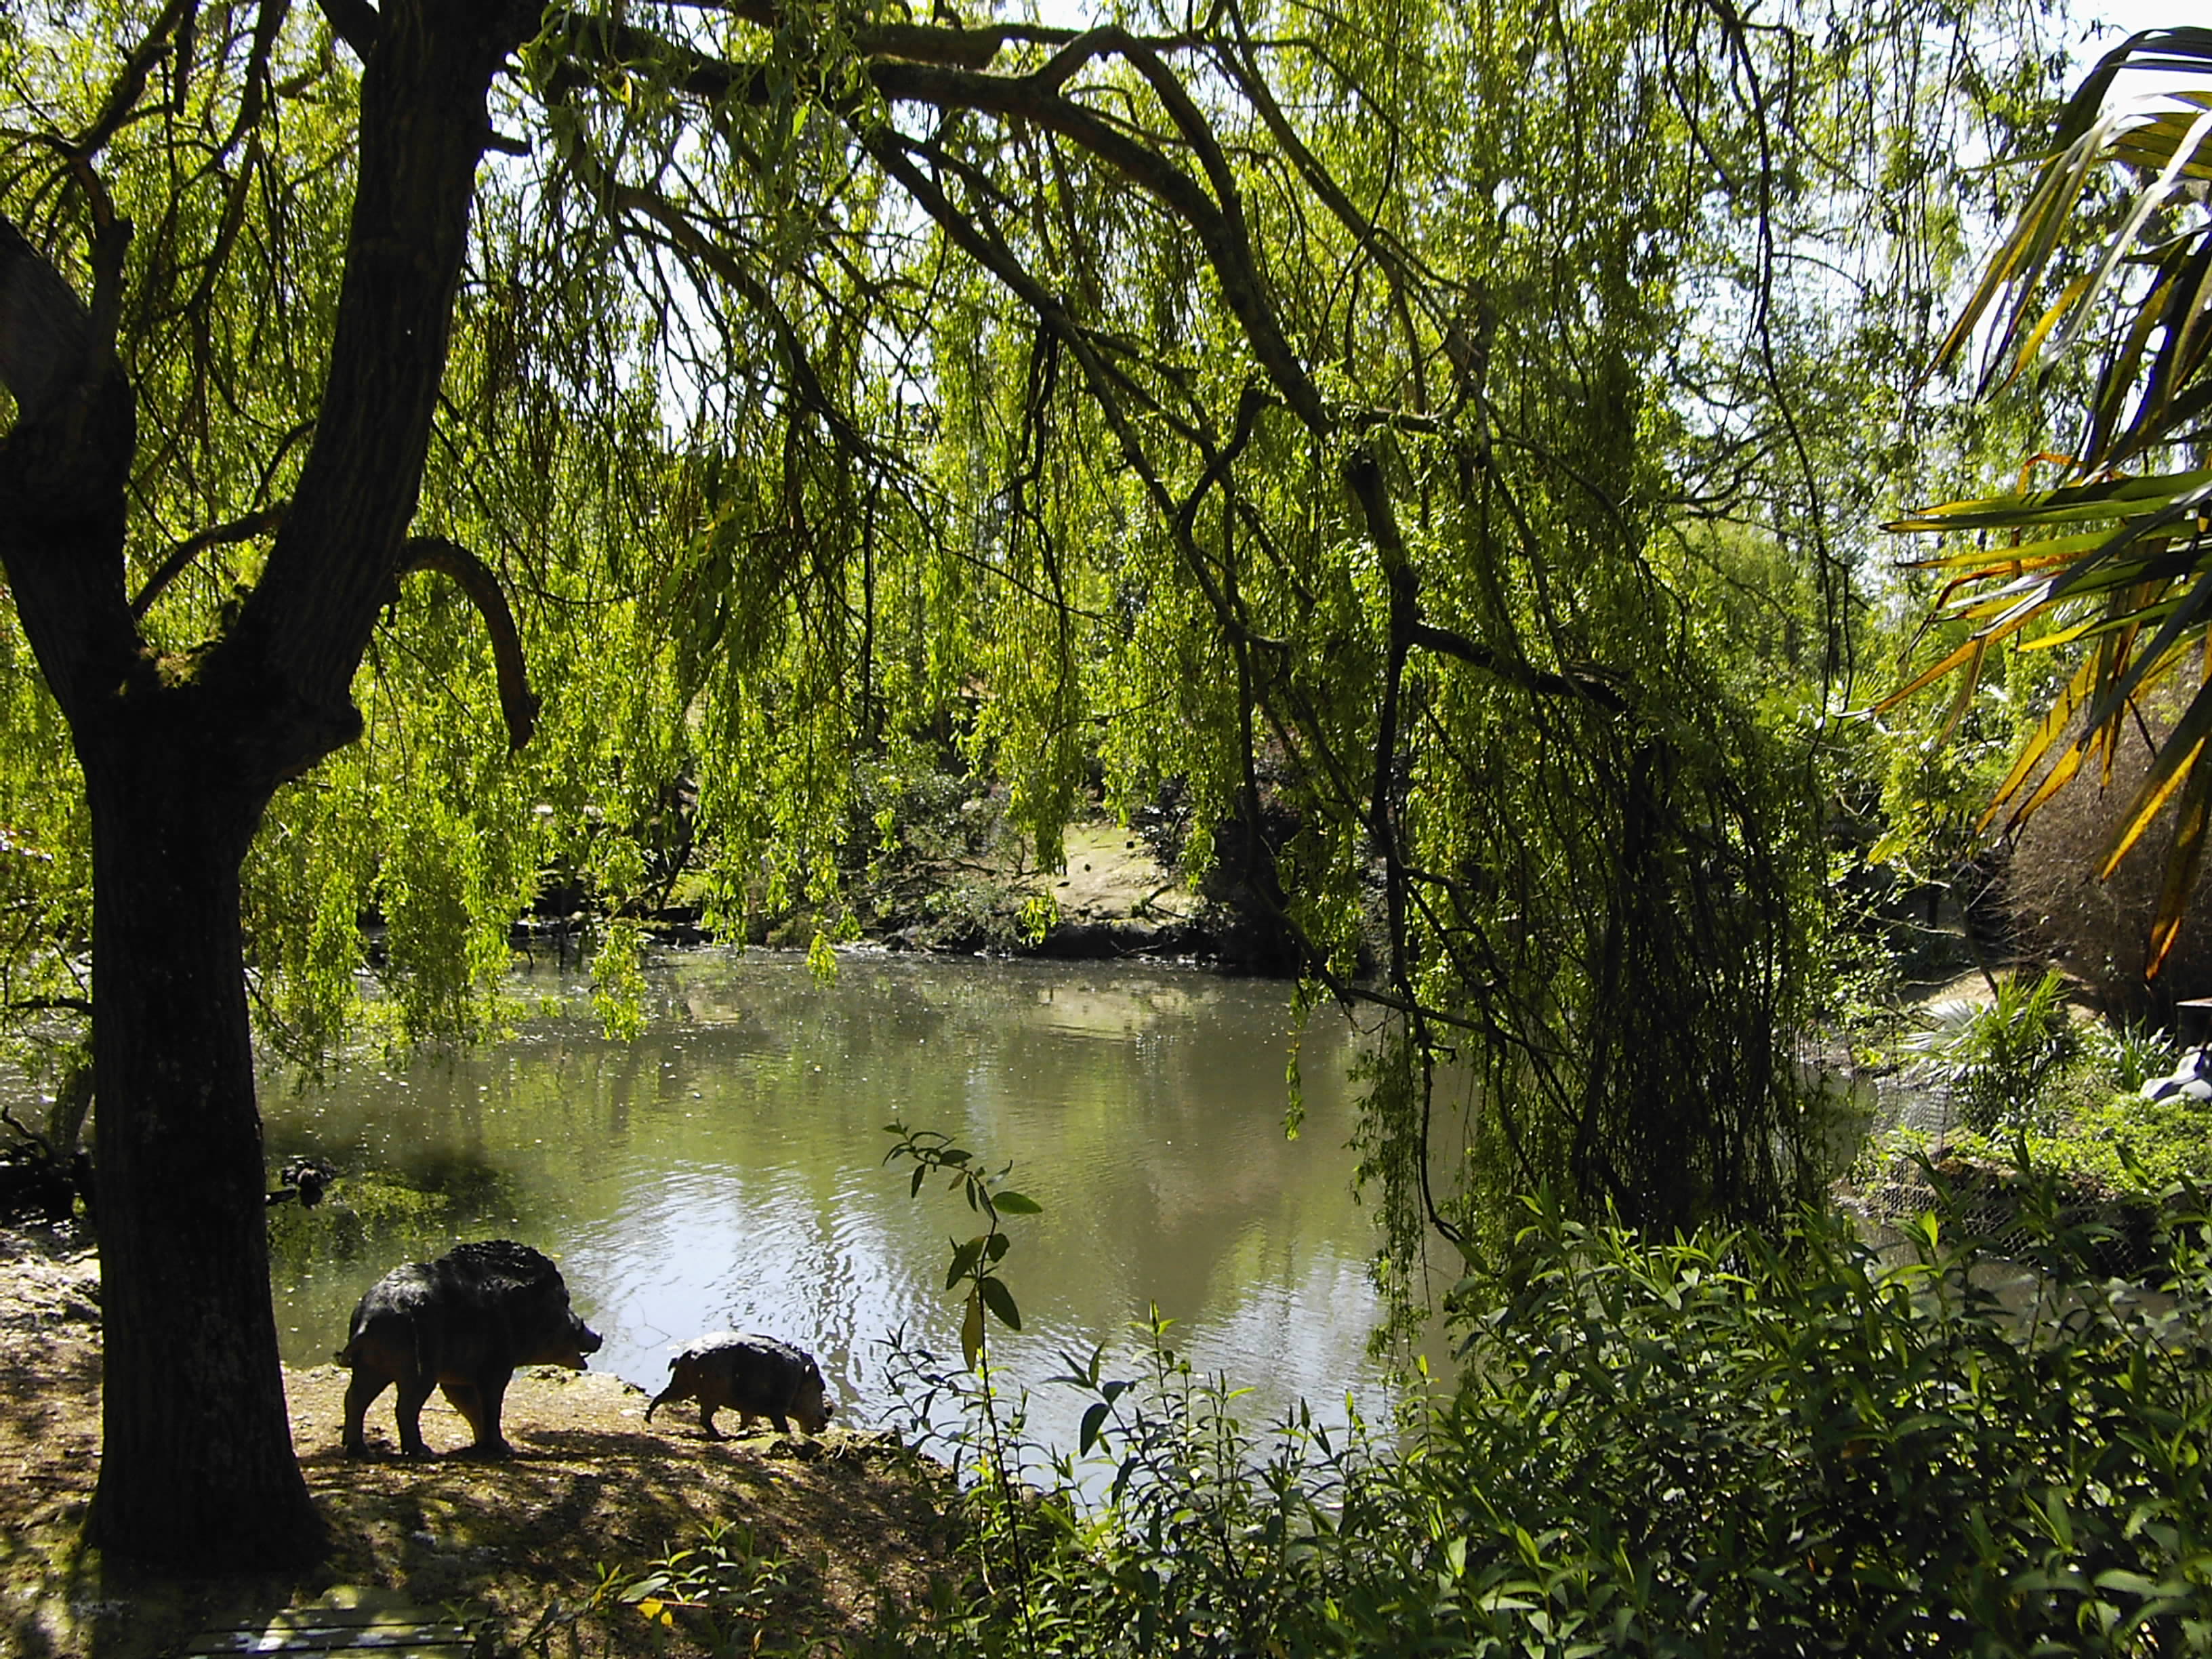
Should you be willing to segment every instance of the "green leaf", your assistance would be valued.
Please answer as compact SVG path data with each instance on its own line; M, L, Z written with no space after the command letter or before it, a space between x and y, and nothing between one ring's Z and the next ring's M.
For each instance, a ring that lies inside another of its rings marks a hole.
M1011 1215L1034 1215L1042 1213L1042 1206L1025 1195L1016 1191L1002 1190L991 1194L991 1201L994 1208L1001 1213Z
M950 1290L963 1279L973 1276L985 1243L985 1239L980 1237L964 1243L956 1244L948 1268L945 1288Z
M1013 1297L1002 1279L993 1277L980 1279L979 1286L983 1300L988 1303L992 1312L1008 1328L1017 1331L1021 1328L1020 1316Z
M2097 1588L2144 1597L2149 1597L2168 1593L2180 1586L2163 1586L2154 1580L2135 1571L2120 1569L2111 1569L2097 1574L2094 1581Z
M982 1299L979 1291L969 1294L960 1334L964 1363L970 1370L976 1369L984 1342L984 1317Z

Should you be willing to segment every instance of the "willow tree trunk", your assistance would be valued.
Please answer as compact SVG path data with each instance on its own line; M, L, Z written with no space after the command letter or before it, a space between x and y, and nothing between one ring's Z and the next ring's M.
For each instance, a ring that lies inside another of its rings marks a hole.
M262 1155L238 914L240 866L272 792L360 732L349 690L376 618L404 568L444 366L494 75L538 22L528 0L387 0L379 8L325 2L363 61L357 185L328 374L311 449L260 579L227 636L188 657L156 660L124 594L129 483L137 460L135 398L105 324L121 311L113 292L89 307L12 223L0 217L0 380L16 398L16 418L0 448L0 565L29 644L70 726L86 779L94 848L94 1034L105 1340L104 1443L90 1537L131 1557L200 1567L289 1564L318 1547L319 1528L291 1445L269 1286ZM443 563L490 578L459 550L443 548ZM499 600L486 613L512 648L513 626ZM94 268L122 270L113 245Z
M135 1554L209 1565L259 1565L312 1556L321 1534L292 1447L270 1292L262 1147L242 968L238 870L267 796L226 777L220 739L174 692L143 713L118 708L76 734L91 808L94 858L95 1157L105 1194L100 1228L105 1348L102 1460L92 1521L96 1536L125 1542Z

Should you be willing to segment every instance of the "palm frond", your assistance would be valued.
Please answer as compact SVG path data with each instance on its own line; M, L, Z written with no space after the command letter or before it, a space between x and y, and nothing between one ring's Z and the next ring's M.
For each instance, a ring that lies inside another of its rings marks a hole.
M1947 735L1996 645L2087 653L1993 794L1984 825L2010 806L2014 829L2073 781L2100 752L2108 772L2123 723L2145 695L2191 660L2212 665L2212 467L2151 470L2145 464L2212 435L2212 231L2204 183L2212 179L2212 28L2190 26L2140 32L2102 59L2063 109L2029 198L1936 356L1936 370L1954 362L1989 323L1979 388L1984 395L2034 380L2038 365L2102 340L2102 360L2076 414L2081 439L2059 485L1926 507L1887 526L1893 532L1975 538L1917 563L1948 574L1929 619L1966 625L1968 633L1877 705L1885 709L1950 674L1961 677ZM2165 739L2099 864L2106 878L2170 805L2178 820L2151 934L2150 974L2173 945L2212 817L2212 685L2203 685ZM2111 97L2123 74L2140 70L2194 77L2202 84L2119 102ZM2098 180L2116 166L2131 176L2108 231L2092 223Z

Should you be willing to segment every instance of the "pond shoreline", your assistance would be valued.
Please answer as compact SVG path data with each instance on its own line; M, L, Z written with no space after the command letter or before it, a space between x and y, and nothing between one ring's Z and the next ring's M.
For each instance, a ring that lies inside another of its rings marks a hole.
M272 1281L285 1359L310 1365L328 1357L361 1291L396 1261L434 1259L459 1237L512 1237L559 1261L579 1311L606 1340L594 1367L657 1389L674 1347L709 1329L761 1330L815 1355L836 1397L890 1421L894 1344L957 1353L960 1310L943 1291L948 1232L966 1237L967 1210L939 1183L912 1193L887 1122L948 1133L1042 1208L1013 1227L1006 1276L1024 1318L1006 1381L1033 1389L1053 1442L1073 1444L1083 1403L1052 1382L1061 1348L1120 1353L1146 1346L1133 1325L1158 1304L1194 1364L1261 1388L1266 1413L1358 1395L1364 1408L1385 1413L1392 1385L1366 1346L1384 1313L1369 1278L1373 1222L1353 1198L1353 1033L1327 1019L1302 1032L1286 987L1167 965L958 959L853 949L825 979L798 952L715 949L659 953L646 972L639 1032L608 1037L579 970L549 964L510 987L519 1025L507 1041L450 1051L348 1055L311 1087L289 1073L264 1079L264 1151L273 1182L287 1160L316 1160L335 1172L322 1204L271 1212ZM1299 1134L1287 1133L1285 1063L1295 1051L1305 1074Z
M1063 834L1063 867L1048 871L1000 858L978 862L933 862L904 883L861 889L854 895L851 943L896 953L1190 966L1237 975L1294 978L1297 963L1280 937L1232 905L1192 890L1138 833L1102 819L1070 826ZM719 932L704 926L702 906L678 902L659 906L635 918L655 943L672 948L735 945L805 950L820 921L809 910L755 919L740 933ZM607 918L594 910L555 904L518 920L509 942L526 954L586 952Z
M887 1436L832 1429L818 1439L773 1434L710 1443L693 1421L642 1423L646 1395L613 1376L539 1369L519 1373L507 1399L507 1426L518 1454L505 1462L342 1457L337 1448L346 1375L333 1364L285 1370L294 1444L331 1544L320 1563L293 1574L185 1577L144 1571L82 1549L78 1536L96 1475L100 1425L99 1264L80 1226L0 1231L0 1650L25 1655L99 1653L102 1659L158 1659L210 1626L266 1626L284 1609L362 1590L434 1609L465 1607L498 1651L514 1651L536 1632L584 1653L707 1651L696 1626L655 1630L635 1605L597 1594L602 1565L635 1577L717 1522L744 1528L746 1556L769 1587L759 1605L778 1632L819 1641L860 1634L894 1604L911 1606L957 1567L957 1525L950 1472ZM458 1417L434 1399L424 1422L432 1445L451 1448L467 1437ZM370 1419L372 1444L389 1449L389 1398Z

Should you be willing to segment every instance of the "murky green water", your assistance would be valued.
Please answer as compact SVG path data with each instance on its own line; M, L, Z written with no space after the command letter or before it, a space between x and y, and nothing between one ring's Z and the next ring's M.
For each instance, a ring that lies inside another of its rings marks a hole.
M1386 1406L1385 1380L1363 1352L1380 1310L1365 1276L1370 1222L1349 1194L1348 1039L1339 1019L1317 1018L1303 1044L1307 1118L1297 1141L1282 1132L1291 1025L1286 987L1167 970L856 957L826 986L789 956L711 952L672 957L658 972L650 1030L635 1045L605 1041L587 1013L532 1020L512 1042L386 1067L370 1060L339 1068L323 1089L292 1095L274 1079L264 1096L271 1166L294 1152L323 1155L348 1173L380 1168L454 1195L448 1221L434 1232L387 1235L349 1257L313 1233L278 1257L277 1313L289 1363L323 1364L341 1341L354 1299L386 1267L465 1237L508 1234L559 1260L578 1307L606 1341L593 1366L658 1389L672 1346L716 1327L765 1330L815 1352L848 1424L890 1417L883 1345L893 1333L956 1353L957 1310L942 1293L949 1239L980 1231L958 1198L933 1185L911 1199L905 1174L884 1168L888 1121L939 1129L1013 1172L1012 1182L1045 1206L1016 1223L1004 1272L1024 1313L1024 1332L1002 1340L999 1361L1013 1381L1036 1385L1061 1367L1060 1353L1118 1344L1155 1301L1196 1365L1254 1389L1249 1417L1260 1421L1304 1399L1338 1419L1348 1389L1371 1417ZM1081 1402L1043 1389L1035 1417L1054 1439L1067 1434ZM541 975L526 991L581 1000L578 984Z

